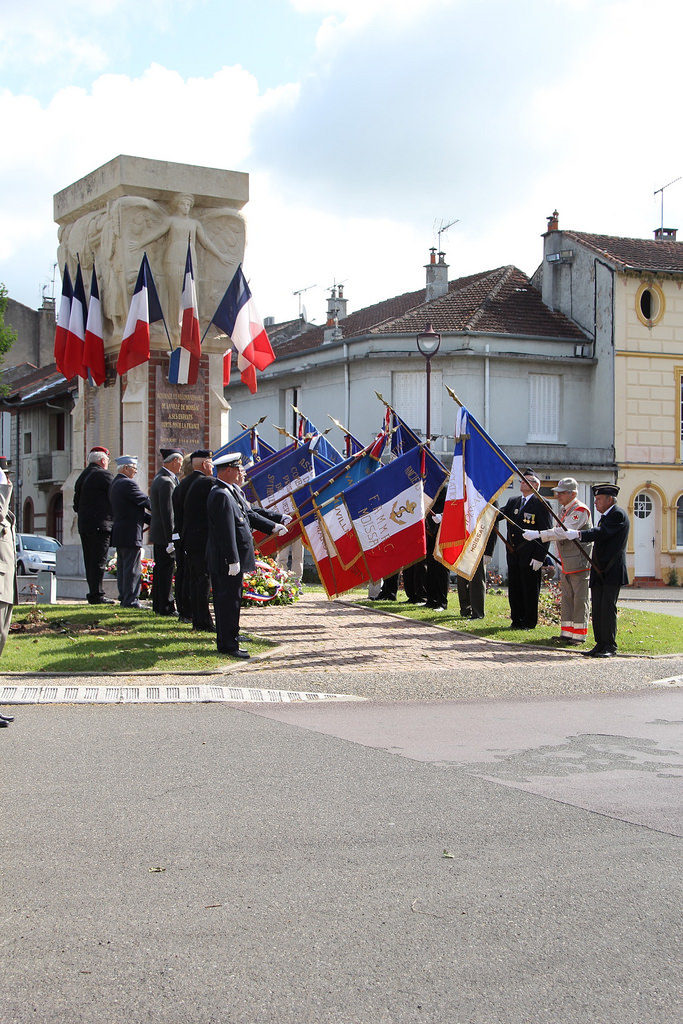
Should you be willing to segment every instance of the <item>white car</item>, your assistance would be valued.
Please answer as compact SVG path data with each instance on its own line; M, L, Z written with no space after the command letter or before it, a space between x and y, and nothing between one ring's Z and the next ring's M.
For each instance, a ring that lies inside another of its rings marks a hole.
M54 538L29 534L18 534L16 540L16 553L17 575L24 575L45 571L56 572L56 553L62 545Z

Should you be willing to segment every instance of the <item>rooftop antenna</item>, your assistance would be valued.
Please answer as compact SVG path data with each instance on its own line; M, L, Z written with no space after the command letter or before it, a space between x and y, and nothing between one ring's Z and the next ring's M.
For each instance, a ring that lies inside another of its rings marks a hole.
M662 234L663 236L664 222L664 215L663 211L664 201L664 190L677 182L682 180L680 175L679 177L673 180L655 191L652 195L656 195L661 192L661 226Z
M348 279L344 279L343 281L338 281L334 277L332 286L328 286L326 290L330 291L333 295L333 297L336 297L336 292L339 287L342 286L348 282Z
M460 222L460 220L456 219L452 221L445 225L443 218L440 225L437 231L438 239L438 248L439 252L442 252L442 248L441 237L450 227ZM436 221L435 226L436 228Z
M299 317L301 320L302 314L302 310L306 310L304 306L303 308L301 295L315 287L316 287L315 283L314 285L309 286L293 291L292 294L298 296L298 309Z

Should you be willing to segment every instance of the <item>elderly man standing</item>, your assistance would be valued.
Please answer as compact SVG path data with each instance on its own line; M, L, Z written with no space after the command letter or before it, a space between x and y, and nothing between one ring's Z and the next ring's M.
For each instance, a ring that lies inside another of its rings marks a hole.
M122 607L142 607L139 598L141 586L141 552L143 528L150 520L150 500L134 480L138 467L137 456L123 455L116 459L118 471L110 487L110 499L113 513L112 544L117 550L117 579L119 598Z
M269 535L274 532L284 536L286 526L276 523L250 507L240 488L243 478L241 466L241 452L225 454L214 461L218 477L209 495L207 503L208 537L206 549L207 566L211 577L216 625L217 652L244 659L249 658L249 653L239 647L239 626L243 573L255 570L255 561L252 528Z
M152 589L152 608L155 613L164 616L172 616L177 613L173 596L173 582L175 546L173 541L174 529L173 493L178 485L178 474L182 466L183 453L176 449L161 448L160 453L163 460L163 465L152 481L149 495L151 510L149 541L153 544L154 566Z
M616 639L617 625L617 603L621 586L628 583L625 553L631 523L626 512L615 503L620 488L613 484L600 484L593 487L595 506L601 518L593 529L567 530L567 539L594 543L593 560L590 577L593 631L596 643L594 648L585 655L589 657L604 658L615 656L617 649Z
M592 526L590 510L578 498L578 484L575 478L566 477L560 480L553 490L557 497L560 508L559 518L562 524L544 531L525 530L522 537L526 540L556 541L561 563L561 624L560 641L569 645L578 645L584 643L587 637L589 604L589 561L592 545L588 546L586 555L567 535L568 530L589 530Z
M112 531L112 511L108 493L114 476L108 471L110 452L102 446L95 446L90 451L87 465L75 482L73 507L77 515L77 524L82 546L88 590L87 599L90 604L114 604L112 600L104 597L103 580Z

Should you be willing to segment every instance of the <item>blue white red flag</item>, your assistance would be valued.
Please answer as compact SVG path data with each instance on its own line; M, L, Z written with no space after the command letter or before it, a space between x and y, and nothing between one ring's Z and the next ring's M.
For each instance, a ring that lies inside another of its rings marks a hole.
M193 272L190 244L188 240L188 244L181 302L181 324L180 345L171 353L168 379L172 383L193 385L197 383L201 350L201 342L195 282Z
M393 455L399 456L418 446L421 443L418 435L391 409L391 451Z
M318 438L315 446L317 453L326 459L332 465L337 465L343 462L343 457L309 419L302 414L298 413L299 418L298 431L298 436L300 440L307 438Z
M238 367L243 381L254 394L256 388L256 370L263 370L274 361L275 357L262 321L256 310L249 287L240 264L211 321L229 336L238 355ZM224 385L229 384L231 349L224 353Z
M214 459L230 452L238 452L242 454L243 466L250 463L259 464L264 459L276 454L275 449L261 438L256 428L246 429L234 438L229 441L214 453Z
M87 320L86 324L83 361L92 383L99 387L104 383L106 375L101 307L95 265L93 264Z
M65 263L60 304L56 320L54 351L55 362L60 373L64 374L64 358L73 294L73 288L67 264Z
M426 555L425 513L446 481L447 471L435 460L428 462L423 456L423 448L414 447L366 479L345 491L344 500L372 580L378 581L424 559Z
M117 362L117 373L120 375L150 360L150 324L162 320L163 316L156 288L146 254L144 254L141 263L124 331L122 343Z
M292 493L315 478L327 466L317 456L308 444L300 445L293 444L262 464L256 464L248 475L244 488L245 493L250 501L284 515L297 516L297 511L292 501ZM286 534L281 536L267 536L256 533L254 538L260 552L271 555L291 543L301 535L300 519L294 518Z
M476 570L497 517L497 510L492 504L507 486L515 474L514 465L483 429L466 408L460 406L456 419L454 457L446 495L443 517L435 543L434 557L460 575L471 580Z
M86 300L81 268L79 260L73 291L66 342L63 359L63 373L67 380L77 376L86 378L87 374L83 361L84 353L86 310Z
M386 435L381 435L365 454L358 456L330 469L317 480L298 491L293 497L297 511L302 518L305 540L311 552L322 583L329 599L353 589L369 579L368 569L344 501L344 491L378 470Z

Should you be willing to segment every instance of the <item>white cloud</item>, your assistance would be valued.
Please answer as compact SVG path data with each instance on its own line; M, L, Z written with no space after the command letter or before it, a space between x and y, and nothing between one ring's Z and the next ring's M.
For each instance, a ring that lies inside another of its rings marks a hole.
M102 74L86 89L59 89L47 104L6 90L0 94L0 112L6 141L0 161L0 278L21 301L38 302L39 286L51 272L56 242L51 206L53 193L120 153L249 171L251 178L246 266L261 313L283 319L297 315L296 289L315 283L319 289L304 296L309 315L322 319L326 286L346 278L351 309L421 285L435 219L461 219L444 241L452 277L512 262L531 273L539 261L545 218L557 205L563 226L617 234L647 234L659 221L659 207L651 192L683 172L683 156L674 100L678 94L677 65L643 35L643 22L670 39L682 37L683 16L669 0L652 0L646 12L632 0L531 0L522 8L505 0L432 0L421 5L371 0L290 0L297 9L328 16L310 65L297 80L263 92L254 76L236 65L193 79L155 63L140 75ZM666 192L665 220L683 228L683 182Z

